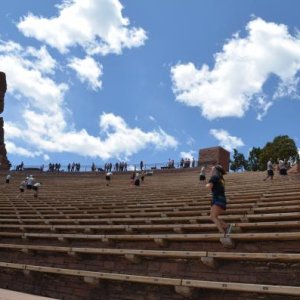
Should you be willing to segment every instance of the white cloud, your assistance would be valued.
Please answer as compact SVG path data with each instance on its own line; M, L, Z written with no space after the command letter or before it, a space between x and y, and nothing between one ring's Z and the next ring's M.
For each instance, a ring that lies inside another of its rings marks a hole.
M44 73L48 73L53 74L56 67L56 62L51 56L48 52L45 46L43 46L38 50L36 50L36 49L32 47L28 47L27 52L35 58L35 69L39 70Z
M43 156L44 161L49 161L50 159L49 155L45 154Z
M5 120L4 125L5 137L14 138L21 138L23 136L22 131L22 130L16 127L15 126L12 122L6 121Z
M156 122L156 119L151 115L149 115L149 119L154 122Z
M191 146L195 144L195 142L194 138L190 137L188 137L186 143L187 145Z
M267 22L258 18L249 22L246 28L247 36L243 38L236 34L224 44L222 51L215 54L215 66L210 70L206 63L198 69L193 63L179 64L171 68L171 76L173 83L173 91L176 96L176 100L189 106L201 108L203 116L210 120L220 117L243 117L246 111L252 106L259 111L258 119L262 118L276 98L289 95L295 97L299 80L297 73L300 69L300 37L295 37L289 34L288 29L285 25ZM277 90L269 97L270 101L262 101L256 99L264 94L264 86L271 74L277 76L279 82Z
M50 152L65 152L76 153L83 156L94 157L98 157L104 159L108 159L112 157L120 159L127 158L143 149L147 148L151 146L159 150L163 150L171 147L175 148L178 143L175 138L169 135L161 129L145 132L138 128L130 128L122 118L111 113L109 114L103 113L99 119L99 125L104 138L89 135L85 129L78 131L68 131L58 126L56 121L51 122L47 115L37 115L36 113L27 111L27 118L25 118L26 124L30 131L23 134L24 140L30 139L30 143L40 150Z
M210 132L210 134L216 138L219 142L219 145L223 147L227 150L231 152L232 150L245 145L244 144L242 140L243 139L233 136L231 136L226 130L222 129L211 129Z
M55 63L44 63L43 58L47 61L51 61L50 56L43 47L41 52L35 49L24 48L15 43L0 42L0 62L1 68L6 74L9 81L9 93L20 98L20 117L17 124L9 120L5 123L6 141L9 153L30 157L42 155L46 160L49 152L65 152L74 153L84 156L96 157L107 159L112 157L119 158L126 158L145 148L152 147L159 150L176 147L178 143L176 139L160 128L147 132L137 128L130 128L124 119L111 113L102 113L99 118L99 127L101 131L101 136L91 136L85 129L77 130L72 129L72 125L68 125L65 116L66 109L64 102L65 91L69 87L63 83L59 84L49 77L49 70L54 70ZM26 146L19 147L18 143ZM40 63L35 63L36 58ZM43 55L35 55L40 52Z
M21 156L33 158L33 157L40 156L41 154L41 152L37 151L30 151L25 148L21 147L17 147L13 142L9 141L7 141L6 144L6 149L8 153L13 154L19 155Z
M102 85L100 78L103 74L102 69L103 69L102 65L96 62L92 57L88 56L87 55L84 59L80 59L75 57L71 58L69 63L68 66L73 69L77 72L77 75L81 82L88 82L88 85L94 90L101 89Z
M191 150L187 152L182 151L181 153L180 151L180 157L186 159L190 159L192 161L196 152L192 150Z
M267 113L269 109L273 104L272 102L265 100L265 98L263 97L257 97L256 100L255 104L257 108L258 112L259 111L257 115L257 120L261 121L262 119Z
M22 33L28 37L33 37L57 49L63 53L67 52L69 48L79 45L85 49L89 55L98 54L105 55L109 53L121 54L123 48L127 48L138 47L144 44L147 37L145 31L141 28L133 27L129 28L130 21L122 16L122 4L117 0L63 0L62 5L57 6L58 10L58 16L47 18L36 16L29 14L20 21L17 26Z
M34 50L31 48L24 48L20 45L12 42L5 43L4 41L0 41L0 62L1 68L6 74L9 81L9 88L7 93L16 94L21 94L22 98L26 97L26 104L30 105L33 108L51 113L55 113L60 110L66 90L69 89L67 85L63 83L59 84L46 75L53 72L55 64L46 49L42 47L40 50Z

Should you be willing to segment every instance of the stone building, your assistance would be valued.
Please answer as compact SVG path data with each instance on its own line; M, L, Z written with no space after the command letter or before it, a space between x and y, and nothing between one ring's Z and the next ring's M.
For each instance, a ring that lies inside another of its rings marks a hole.
M199 150L199 166L209 166L214 164L217 163L221 164L226 171L227 172L229 171L230 153L230 152L219 146L218 147L214 147L202 149Z

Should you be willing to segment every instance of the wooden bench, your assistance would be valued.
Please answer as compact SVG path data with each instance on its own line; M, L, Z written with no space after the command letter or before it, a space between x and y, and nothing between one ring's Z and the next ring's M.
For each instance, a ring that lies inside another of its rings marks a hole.
M54 219L38 217L39 218L23 218L19 217L13 218L4 218L0 219L0 224L6 224L10 223L21 224L36 223L53 224L66 224L70 223L77 224L117 224L126 225L134 223L136 224L141 223L147 224L152 223L173 223L177 222L196 223L206 223L210 222L209 216L205 213L205 215L201 215L201 212L199 216L168 217L164 216L158 217L147 217L143 218L139 217L111 218L101 218L96 217L82 218L74 218L74 219L63 217ZM228 222L238 222L242 220L244 222L252 221L289 220L300 220L300 212L285 212L283 213L278 213L256 214L251 213L247 214L227 215L220 216L221 218Z
M30 233L8 232L0 232L0 237L13 238L21 238L25 240L31 238L54 239L58 239L59 241L76 240L96 240L104 242L121 241L132 241L136 242L147 241L151 241L156 243L160 246L164 246L168 242L176 241L185 242L207 241L220 242L224 238L223 234L216 233L204 234L206 233L200 234L123 234L119 235L105 234L69 234L47 233ZM230 234L230 240L237 241L291 241L300 239L300 232L272 232L268 233L234 233Z
M87 283L95 285L99 283L99 280L108 280L132 282L138 283L173 286L176 292L187 296L193 294L193 288L221 290L258 293L300 296L300 287L292 286L267 285L232 282L221 282L213 281L195 280L180 278L172 278L148 276L133 275L129 274L111 273L99 272L73 269L57 268L42 266L23 264L0 262L0 267L5 268L19 270L23 271L27 276L32 272L36 272L50 274L55 274L80 277Z
M161 224L141 224L125 225L127 224L119 225L102 225L104 224L96 225L72 225L66 224L62 225L30 224L0 224L0 229L14 229L22 231L39 230L43 230L47 232L63 231L67 231L72 230L88 232L97 231L123 231L127 232L144 231L172 231L179 233L189 231L217 231L217 227L211 222L207 223L181 224L175 223ZM253 229L258 230L262 230L267 228L275 230L279 229L284 230L292 228L300 228L300 221L270 221L268 222L243 222L231 223L234 227L240 230L246 229L247 230Z
M84 254L107 255L115 255L128 257L128 255L132 255L140 257L151 257L149 258L157 257L181 259L200 259L205 257L220 260L236 260L267 261L292 262L300 262L300 254L296 253L260 253L238 252L222 252L200 251L157 250L141 249L129 249L107 248L76 247L47 246L33 245L7 244L0 244L0 249L11 250L21 250L25 253L30 253L30 251L51 252L56 252L68 254Z

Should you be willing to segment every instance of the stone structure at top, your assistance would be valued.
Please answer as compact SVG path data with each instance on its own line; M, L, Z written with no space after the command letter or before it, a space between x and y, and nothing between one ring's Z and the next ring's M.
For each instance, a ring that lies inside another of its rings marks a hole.
M9 170L10 166L9 162L7 158L7 154L4 141L4 132L3 125L4 127L4 122L2 117L0 117L0 170ZM2 113L4 109L4 98L7 88L6 77L5 73L4 73L0 71L0 113Z
M230 152L219 146L218 147L214 147L202 149L199 150L199 165L202 166L209 166L213 165L217 163L221 164L226 172L230 171L229 170L230 154Z

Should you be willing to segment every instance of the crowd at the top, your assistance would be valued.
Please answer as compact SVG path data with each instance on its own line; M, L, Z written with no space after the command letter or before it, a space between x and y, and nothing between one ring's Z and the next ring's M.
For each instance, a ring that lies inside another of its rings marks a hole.
M130 164L130 168L126 161L118 161L114 163L110 162L106 162L104 165L98 166L93 162L90 166L84 166L83 168L79 162L75 162L69 163L65 166L62 166L61 163L54 163L50 162L47 167L43 164L38 167L31 168L27 166L25 167L23 162L22 162L14 168L17 171L21 171L31 169L37 169L41 171L52 172L73 172L88 171L97 172L95 171L104 172L125 172L135 170L157 169L159 166L163 169L170 168L193 168L198 166L197 160L188 158L183 158L175 164L175 162L173 159L169 159L166 164L159 163L146 165L142 159L139 164Z

